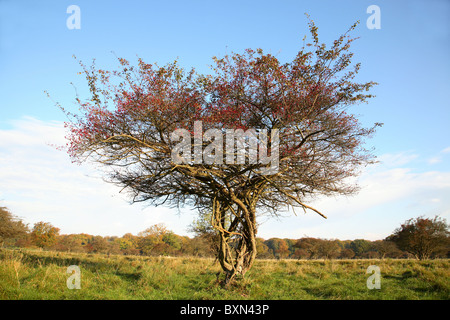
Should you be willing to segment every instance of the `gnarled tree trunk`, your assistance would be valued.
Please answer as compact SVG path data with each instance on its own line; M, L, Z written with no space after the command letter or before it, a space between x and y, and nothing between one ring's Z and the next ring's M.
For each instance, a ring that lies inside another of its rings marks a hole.
M219 233L219 243L217 257L220 264L225 274L224 284L227 285L238 275L243 277L252 266L256 256L256 240L255 236L257 231L255 216L255 207L250 201L243 201L238 198L230 202L225 198L221 199L216 197L213 201L213 209L211 223L214 228Z

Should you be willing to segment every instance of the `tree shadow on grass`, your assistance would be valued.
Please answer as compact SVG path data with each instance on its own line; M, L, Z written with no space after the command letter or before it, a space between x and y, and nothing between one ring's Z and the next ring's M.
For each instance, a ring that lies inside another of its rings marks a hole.
M135 282L141 279L142 278L142 274L140 273L135 273L131 272L131 273L116 271L118 272L114 273L122 279L129 282Z
M399 275L388 275L390 274L383 275L383 278L388 279L399 280L403 280L411 278L417 277L417 275L411 271L406 271Z

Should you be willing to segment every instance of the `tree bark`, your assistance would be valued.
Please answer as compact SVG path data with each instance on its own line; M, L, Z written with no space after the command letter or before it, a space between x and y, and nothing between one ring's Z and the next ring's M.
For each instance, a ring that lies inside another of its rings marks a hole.
M217 256L219 262L225 274L225 278L223 284L226 286L232 282L238 276L244 277L246 273L252 266L256 257L256 233L255 208L246 201L241 200L237 206L237 210L224 199L220 200L216 198L213 203L212 225L219 235L219 244Z

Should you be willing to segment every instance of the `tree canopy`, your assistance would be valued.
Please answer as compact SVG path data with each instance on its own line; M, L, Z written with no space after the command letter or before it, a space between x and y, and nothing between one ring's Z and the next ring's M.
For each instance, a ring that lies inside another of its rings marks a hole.
M395 242L399 248L412 254L418 259L428 259L434 254L442 252L447 253L450 245L450 235L449 226L444 219L436 215L433 219L421 217L409 219L393 232L395 233L388 237L388 240Z
M361 167L374 162L373 153L363 147L365 139L371 135L379 124L366 129L347 108L373 97L368 92L375 82L358 83L353 81L361 65L350 63L353 55L348 49L354 40L348 34L357 26L355 24L329 47L319 42L317 28L311 19L308 24L313 42L303 46L291 62L281 63L274 55L264 53L262 49L248 49L242 54L236 53L213 59L212 73L208 75L197 74L194 69L188 72L179 67L176 61L162 67L139 60L136 68L125 59L119 58L120 70L114 71L97 69L94 63L89 69L81 62L92 96L84 101L76 97L81 113L75 114L68 112L68 152L76 161L93 160L107 167L109 180L129 192L132 203L144 201L152 205L189 206L196 208L207 217L217 237L217 255L225 274L226 284L238 274L243 275L251 267L257 252L257 215L268 214L275 215L288 208L311 210L324 217L319 210L308 205L308 201L316 195L351 194L357 191L357 186L349 179L357 175Z
M28 227L22 220L15 216L10 212L8 208L4 207L0 207L0 244L4 244L3 243L8 240L15 239L25 236L28 231Z

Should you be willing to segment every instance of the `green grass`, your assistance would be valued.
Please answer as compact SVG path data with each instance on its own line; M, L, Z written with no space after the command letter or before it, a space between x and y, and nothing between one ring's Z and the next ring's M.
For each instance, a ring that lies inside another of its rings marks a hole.
M1 249L0 254L0 299L16 300L21 299L139 299L165 300L200 299L218 299L222 300L237 299L288 300L345 299L381 299L385 300L400 299L404 300L427 299L448 300L450 296L450 263L449 259L420 261L412 260L335 260L327 261L315 260L309 261L299 260L257 260L245 278L225 289L218 283L216 274L221 270L219 264L212 259L127 256L108 256L97 254L63 253L32 250L19 250ZM366 272L369 265L377 265L381 271L381 289L368 290L366 283L369 276ZM79 265L81 272L81 289L68 289L66 283L70 275L66 273L69 265Z

